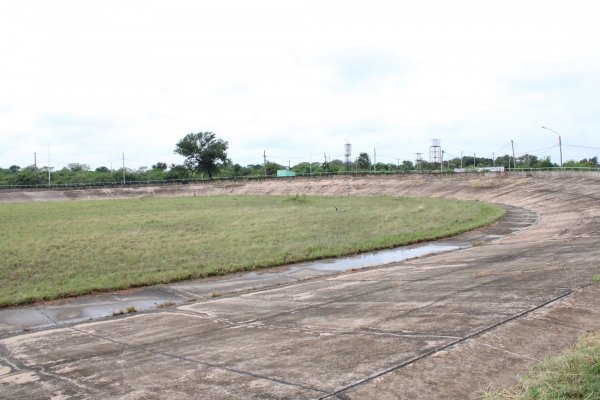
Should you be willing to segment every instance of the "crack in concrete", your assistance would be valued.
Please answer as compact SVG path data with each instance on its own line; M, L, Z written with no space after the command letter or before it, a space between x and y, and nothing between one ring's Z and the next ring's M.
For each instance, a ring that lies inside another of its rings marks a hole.
M193 363L211 368L218 369L237 374L277 383L283 385L290 386L321 393L327 393L326 391L297 383L288 381L281 379L266 376L238 369L194 359L189 357L180 356L148 348L148 346L140 345L132 345L107 337L74 327L69 327L68 329L91 336L98 339L105 340L112 343L120 345L127 349L131 349L146 352L151 354Z
M364 379L341 388L319 399L320 400L331 399L332 397L336 397L340 394L382 376L398 370L445 350L452 348L459 344L488 332L535 311L564 298L572 294L574 291L569 291L546 301L536 306L517 314L497 323L491 325L478 331L450 343L439 347L397 365L374 374Z
M500 351L517 357L522 358L533 360L533 361L538 362L542 361L543 360L524 354L522 354L516 353L500 347L492 345L488 343L483 343L476 340L474 340L473 343L480 346L490 348L494 350Z

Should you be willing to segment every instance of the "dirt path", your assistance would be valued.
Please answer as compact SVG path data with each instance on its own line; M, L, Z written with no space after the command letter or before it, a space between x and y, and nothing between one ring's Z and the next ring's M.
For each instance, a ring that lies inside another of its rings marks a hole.
M538 224L508 237L465 250L238 295L221 297L155 312L16 335L0 339L0 398L221 398L454 399L477 398L489 386L508 385L539 360L575 342L580 334L600 329L600 285L591 283L593 275L600 273L600 180L592 178L544 176L409 177L300 179L280 181L216 183L139 191L119 190L0 194L0 201L16 201L170 195L262 194L417 195L481 200L527 208L540 214Z

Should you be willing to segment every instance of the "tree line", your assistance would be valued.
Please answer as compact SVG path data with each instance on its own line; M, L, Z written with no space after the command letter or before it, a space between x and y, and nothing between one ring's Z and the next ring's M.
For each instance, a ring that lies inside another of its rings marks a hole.
M189 133L177 143L174 152L186 158L183 163L167 165L163 162L158 162L149 167L110 169L104 166L93 169L88 164L72 163L59 170L51 171L49 176L47 167L37 168L33 165L22 167L15 165L5 168L0 168L0 186L37 185L54 184L139 182L214 178L275 176L278 170L288 169L284 165L269 161L261 164L251 164L243 166L232 162L227 156L228 142L217 138L213 132ZM362 151L356 159L348 163L338 159L329 160L325 158L323 162L301 162L289 168L297 174L328 174L372 172L387 173L440 170L452 170L456 168L465 168L502 166L508 169L515 168L512 156L504 155L494 159L490 158L472 156L456 157L443 161L443 166L423 160L418 163L406 160L395 163L372 162L368 153ZM551 168L559 166L551 162L549 157L539 158L534 155L525 154L516 158L516 168ZM598 157L576 161L571 160L563 163L563 167L580 167L599 168Z

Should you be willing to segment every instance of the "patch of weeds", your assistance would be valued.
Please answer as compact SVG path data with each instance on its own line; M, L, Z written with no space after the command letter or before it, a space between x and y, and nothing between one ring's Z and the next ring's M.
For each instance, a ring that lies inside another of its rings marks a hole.
M507 400L567 399L597 399L600 392L600 332L584 336L574 347L557 356L546 359L536 367L516 385L511 388L499 392L495 391L490 391L484 394L484 399Z
M123 309L115 310L112 313L113 316L117 316L122 315L128 313L133 313L137 312L137 310L135 306L129 305L124 311Z
M222 296L222 294L220 292L216 291L212 291L210 294L210 296L214 298Z
M592 277L592 281L596 283L600 283L600 274L597 274Z
M473 277L476 278L480 278L484 277L491 276L495 275L495 272L491 271L480 271L482 272L477 272L473 274Z
M305 194L299 195L300 194L296 194L292 196L287 196L284 200L284 202L305 203L306 203L309 201L307 196Z
M534 386L529 388L528 393L529 398L533 399L533 400L541 398L540 397L541 392L539 388Z
M163 303L157 305L157 308L165 308L170 307L176 305L176 302L174 301L167 301Z

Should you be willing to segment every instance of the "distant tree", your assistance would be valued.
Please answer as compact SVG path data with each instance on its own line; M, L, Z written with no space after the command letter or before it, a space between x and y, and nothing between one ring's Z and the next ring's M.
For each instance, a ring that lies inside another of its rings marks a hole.
M341 172L345 170L345 165L343 161L339 159L335 159L330 161L329 166L331 172Z
M165 179L184 179L188 177L188 170L185 166L181 165L171 164L170 168L169 169L165 174Z
M534 155L526 154L524 154L516 159L517 166L523 168L532 168L538 161L538 157Z
M97 167L95 170L95 172L100 173L107 173L111 171L106 167L104 166L100 166L102 167Z
M166 163L160 162L155 163L157 164L152 165L152 169L160 170L163 171L167 170L168 166Z
M16 184L23 185L31 185L36 184L38 180L36 168L33 165L20 169L14 181Z
M597 167L598 165L598 158L597 156L589 159L585 158L581 160L578 162L578 166L583 167Z
M88 171L90 170L90 166L86 164L75 163L72 163L68 164L68 169L72 172L83 172Z
M18 172L21 168L21 167L17 165L13 165L9 167L9 170L13 173L14 173Z
M309 163L307 162L302 162L292 167L292 170L298 174L308 174L310 173L312 169Z
M266 165L266 175L268 176L275 175L277 174L277 170L281 170L285 169L285 167L277 163L271 162L267 162Z
M371 162L370 164L370 159L368 153L364 152L363 152L361 153L360 153L358 158L357 161L357 168L361 170L366 170L370 168Z
M200 172L206 172L210 178L217 172L220 166L228 164L230 161L227 157L228 142L215 138L215 134L210 132L189 133L177 143L174 152L185 157L184 165L191 171Z
M237 163L235 164L228 164L221 173L226 175L227 176L246 176L250 175L252 171L250 168L241 166L241 165Z
M552 162L551 163L550 158L549 156L542 159L537 160L536 164L532 167L539 168L549 168L554 166Z
M401 169L404 171L408 171L413 169L414 167L412 162L407 160L404 160L401 165Z
M387 171L390 169L388 164L380 162L379 162L374 165L375 171Z

